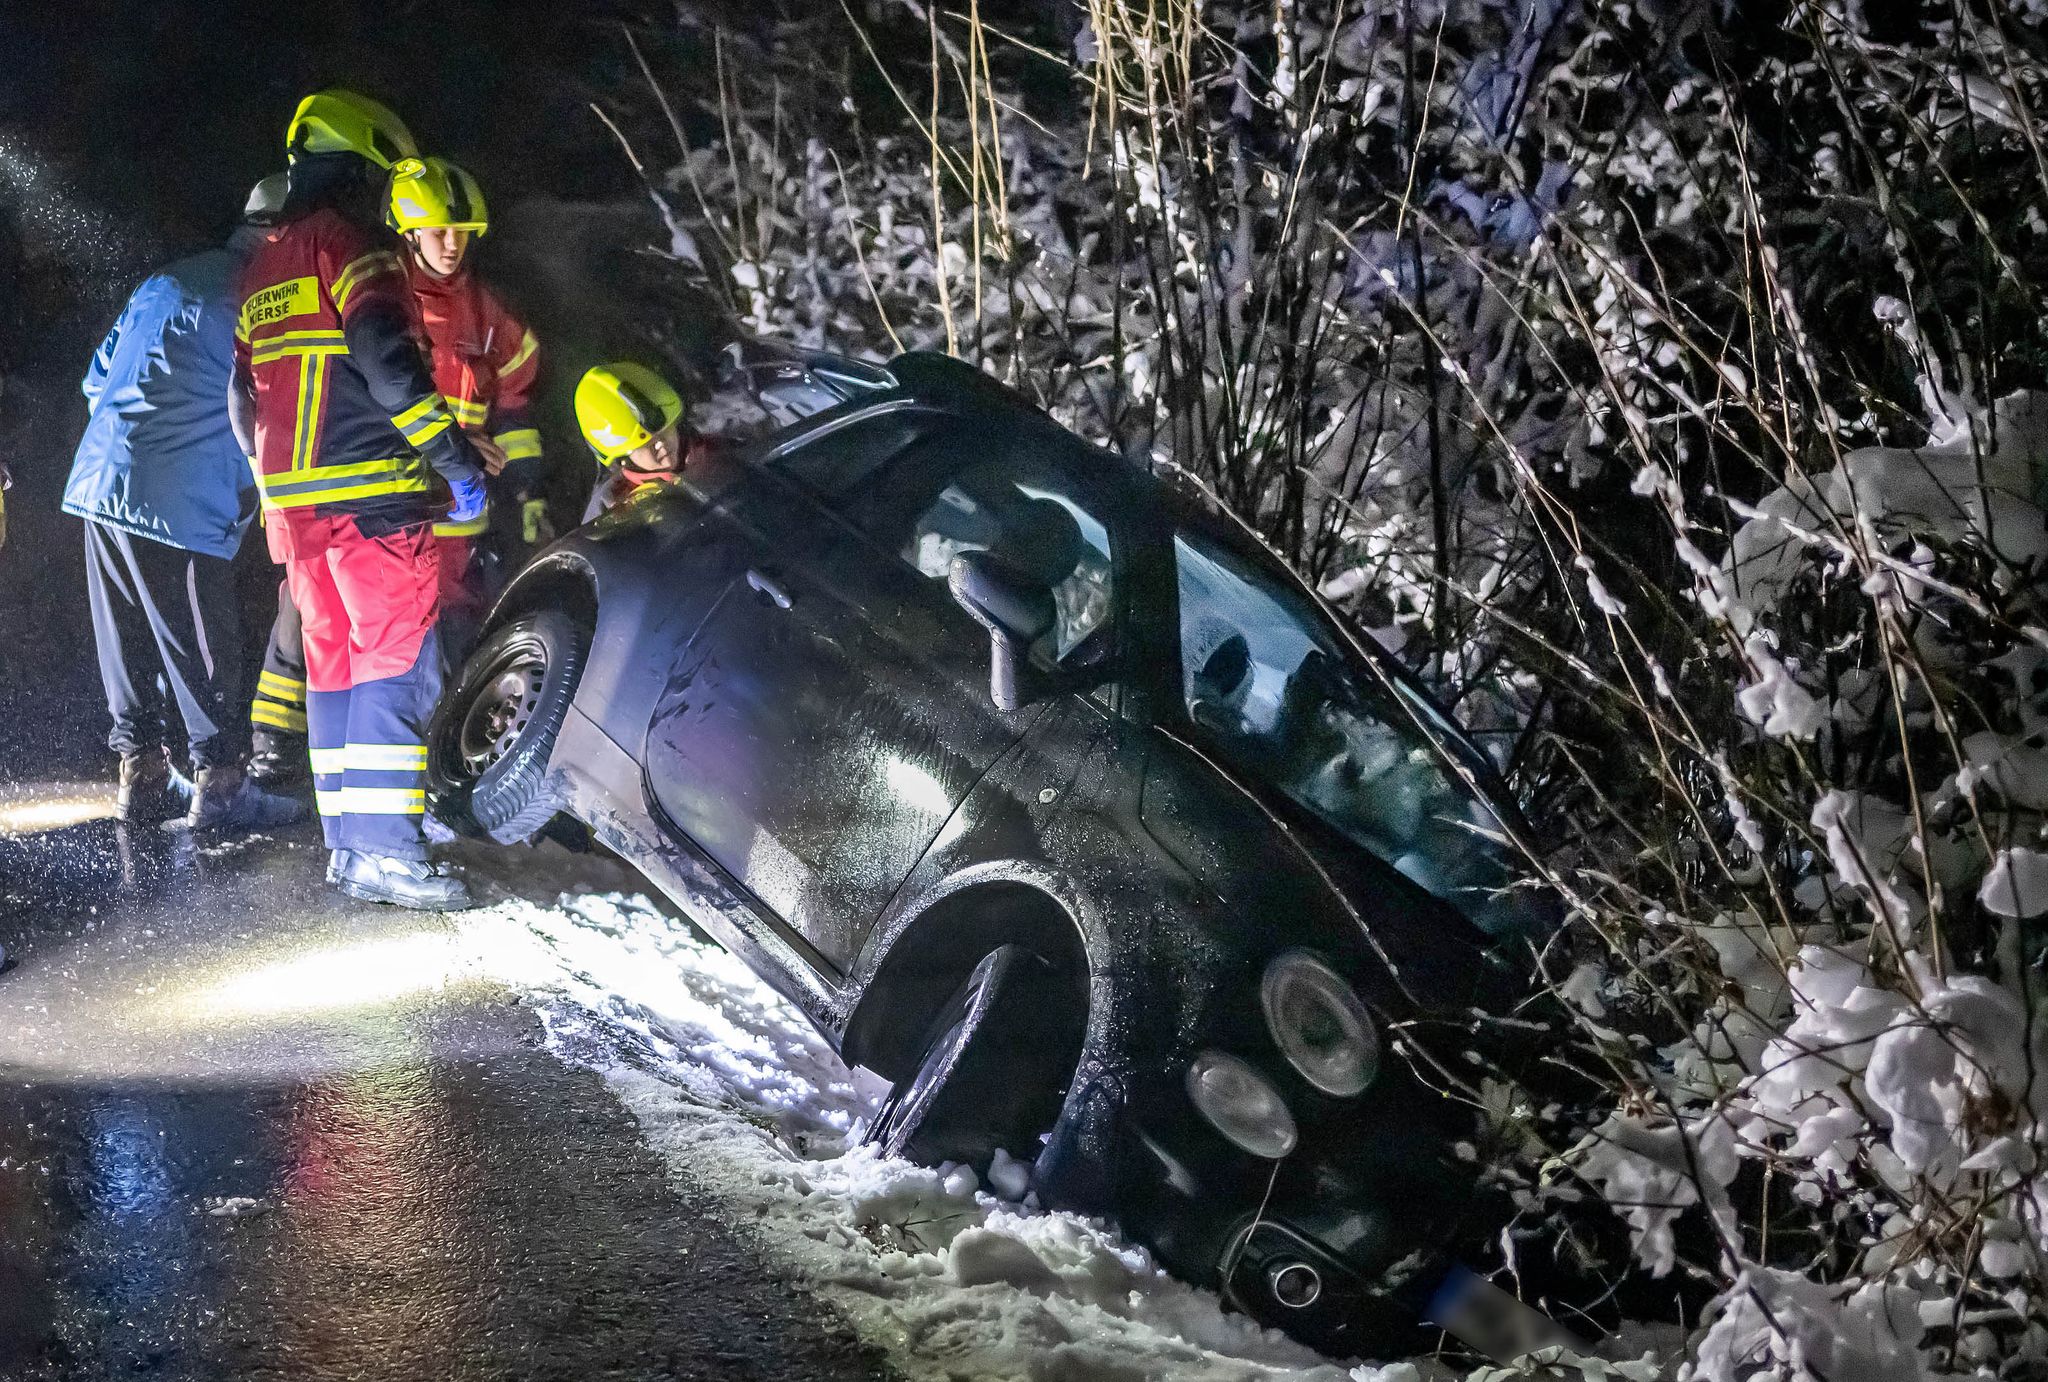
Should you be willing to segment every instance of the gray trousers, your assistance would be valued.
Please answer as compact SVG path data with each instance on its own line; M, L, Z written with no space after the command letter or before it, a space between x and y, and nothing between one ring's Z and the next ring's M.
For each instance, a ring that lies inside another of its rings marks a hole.
M87 520L84 524L88 595L102 679L112 720L108 746L123 756L153 751L165 743L165 699L174 700L184 725L191 765L195 769L240 762L245 752L245 718L241 713L241 632L236 585L230 560L196 554Z

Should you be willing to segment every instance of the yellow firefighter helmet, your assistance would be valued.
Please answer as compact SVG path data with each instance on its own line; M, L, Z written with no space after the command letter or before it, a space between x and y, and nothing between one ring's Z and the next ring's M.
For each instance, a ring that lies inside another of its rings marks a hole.
M354 92L336 88L316 92L302 100L287 130L287 155L292 161L305 154L353 153L386 170L402 159L418 157L417 145L403 121L384 105Z
M585 438L601 462L609 463L645 444L656 434L682 420L685 410L683 401L674 389L654 372L632 362L621 361L590 368L578 383L574 399L578 423Z
M401 233L427 227L463 229L480 236L488 230L488 211L480 188L474 177L458 165L437 157L403 159L392 167L385 217L388 225Z

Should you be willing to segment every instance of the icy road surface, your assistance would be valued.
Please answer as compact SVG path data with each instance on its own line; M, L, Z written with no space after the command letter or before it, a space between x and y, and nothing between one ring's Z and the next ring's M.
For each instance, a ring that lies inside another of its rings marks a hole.
M451 945L536 1002L555 1053L596 1070L639 1121L643 1135L681 1183L708 1193L775 1258L799 1273L905 1376L938 1379L1027 1378L1040 1382L1153 1378L1208 1382L1296 1379L1309 1382L1417 1382L1442 1375L1407 1364L1346 1370L1221 1308L1214 1295L1179 1284L1097 1222L1034 1208L1024 1166L1001 1166L984 1187L968 1169L938 1172L874 1156L857 1138L880 1090L855 1079L804 1019L739 961L639 896L565 896L556 907L516 900L461 916Z
M254 841L193 856L158 832L114 828L104 785L24 790L0 783L0 940L13 960L0 974L0 1382L89 1382L145 1376L157 1382L628 1382L891 1378L887 1364L812 1299L795 1271L774 1266L713 1197L671 1176L599 1078L550 1054L535 1013L492 976L493 955L447 921L349 903L321 886L324 853L308 838ZM558 854L519 856L529 874L586 879L588 863ZM518 881L493 876L483 884L500 898Z

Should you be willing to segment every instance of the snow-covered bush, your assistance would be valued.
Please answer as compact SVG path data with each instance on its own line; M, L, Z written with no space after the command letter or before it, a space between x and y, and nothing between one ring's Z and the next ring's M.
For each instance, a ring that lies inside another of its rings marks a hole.
M693 264L734 327L880 356L915 346L963 353L1138 464L1182 469L1210 487L1361 625L1404 654L1485 735L1544 829L1536 863L1571 906L1571 925L1540 959L1572 1031L1562 1087L1519 1090L1499 1071L1472 1092L1475 1110L1508 1125L1499 1177L1522 1213L1503 1240L1502 1269L1624 1273L1629 1304L1707 1302L1687 1363L1698 1379L2039 1376L2048 1368L2044 923L2048 910L2048 528L2047 159L2043 8L1790 2L1774 10L1670 0L1086 0L1039 32L1003 33L979 12L879 0L846 16L764 11L704 18L648 65L677 64L669 97L619 114L639 148L672 135L679 161L656 183L679 262ZM1636 1260L1602 1257L1600 1220L1611 1212Z

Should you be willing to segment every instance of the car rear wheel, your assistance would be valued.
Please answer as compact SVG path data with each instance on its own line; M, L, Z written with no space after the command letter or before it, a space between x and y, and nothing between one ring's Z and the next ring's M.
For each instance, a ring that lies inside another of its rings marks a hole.
M916 1067L894 1085L865 1138L883 1152L930 1165L948 1161L985 1167L998 1147L1028 1162L1036 1159L1040 1136L1055 1124L1079 1054L1081 1016L1053 967L1025 947L1010 943L986 955L931 1022Z
M470 657L437 709L429 730L428 781L432 813L461 834L485 834L505 844L526 841L546 825L556 809L544 792L546 767L581 676L590 636L569 614L546 608L521 615L494 632Z

